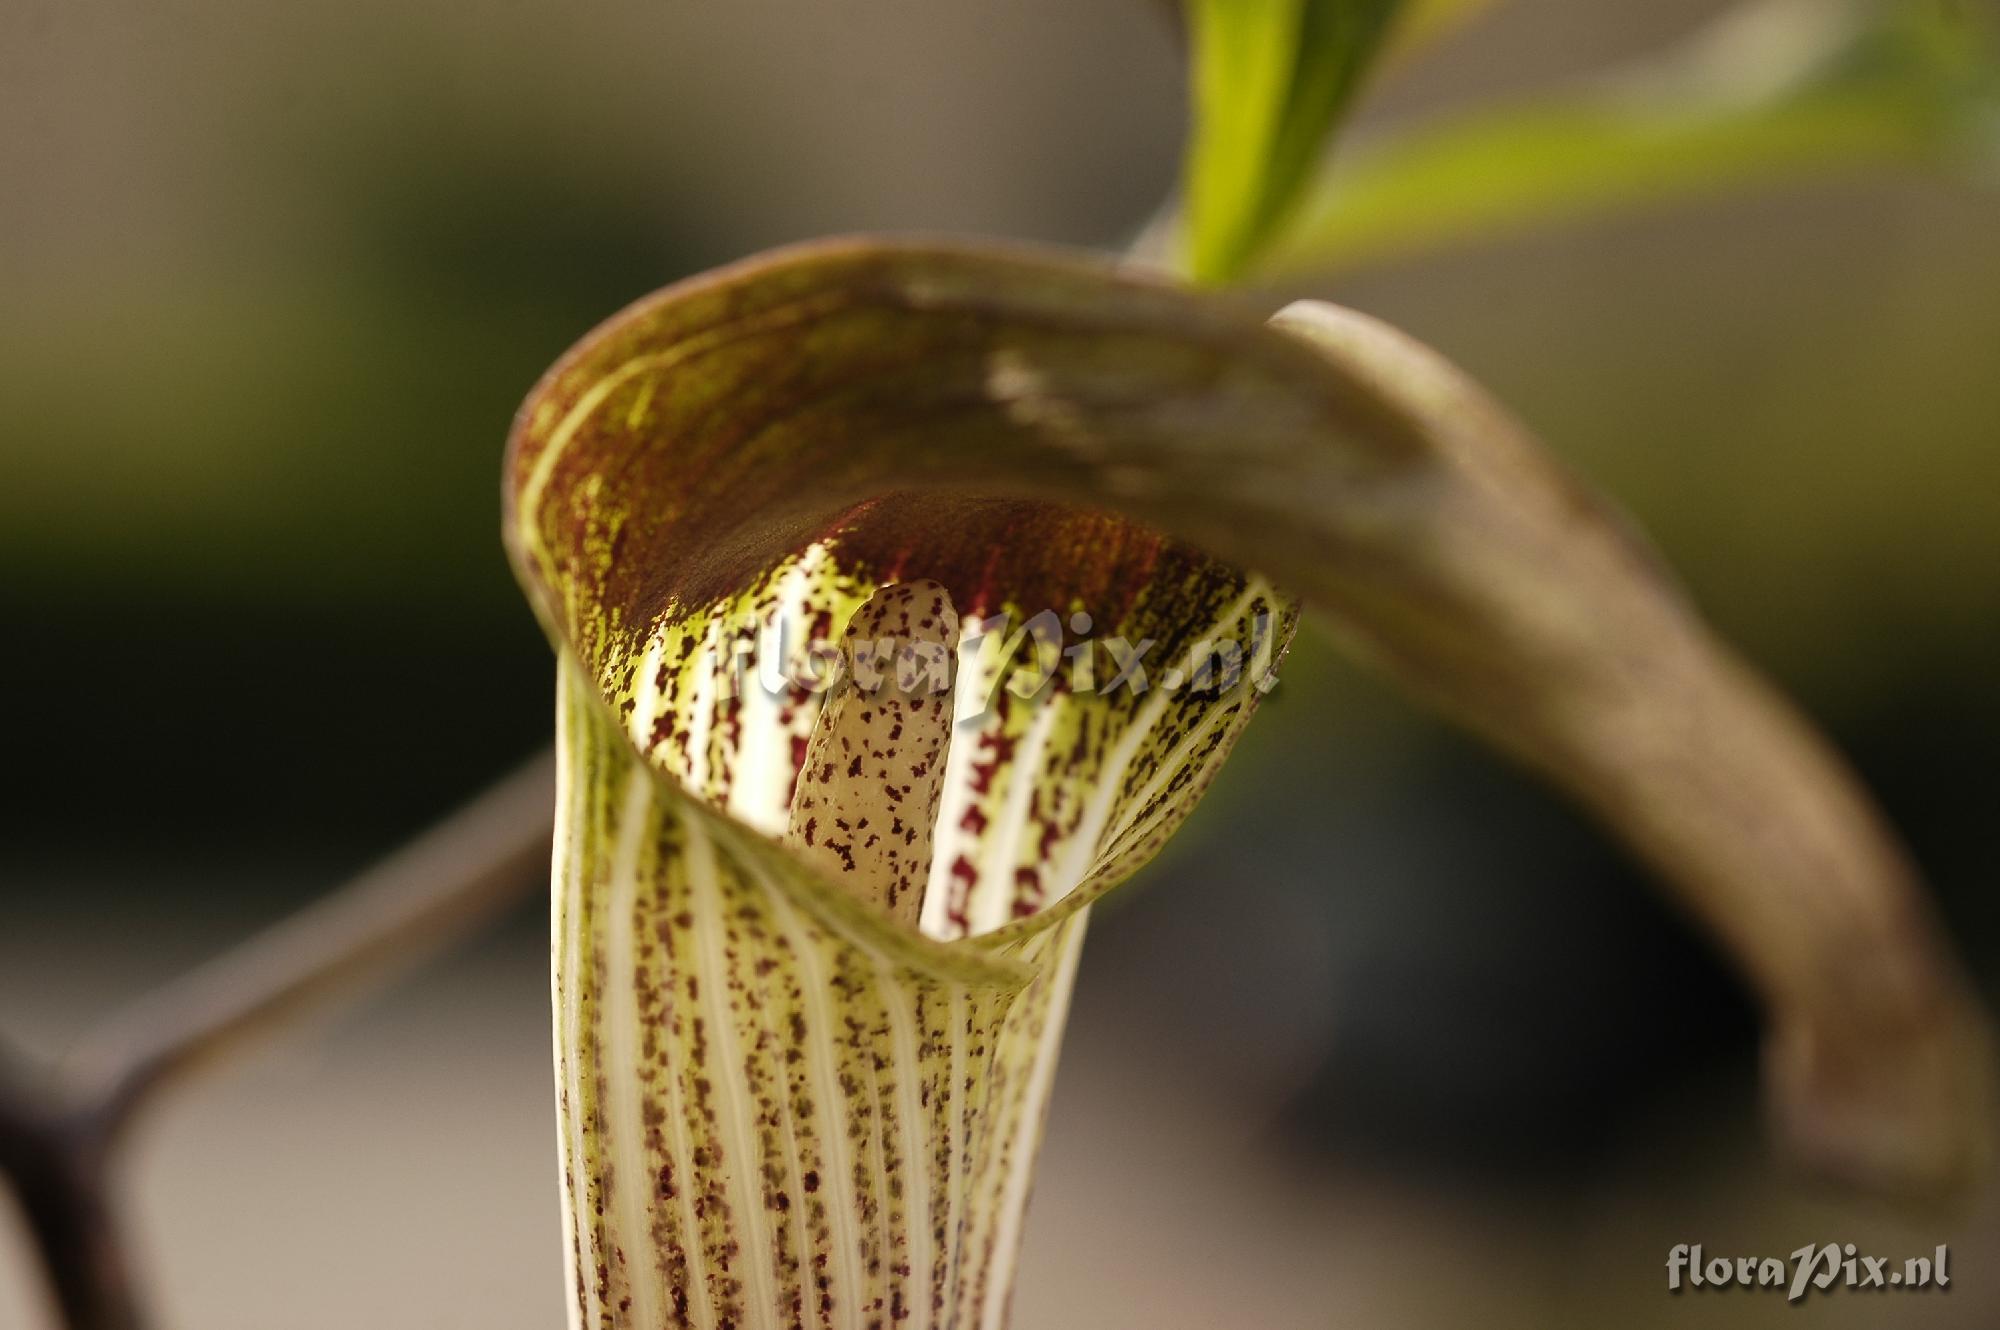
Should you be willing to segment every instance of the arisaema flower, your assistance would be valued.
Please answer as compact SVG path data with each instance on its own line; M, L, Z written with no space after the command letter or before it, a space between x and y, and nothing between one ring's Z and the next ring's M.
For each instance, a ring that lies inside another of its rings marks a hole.
M1823 1159L1875 1176L1933 1181L1964 1164L1982 1107L1981 1027L1931 948L1920 901L1882 856L1865 809L1793 720L1740 675L1620 525L1455 370L1382 326L1327 306L1295 307L1269 325L1225 299L1072 255L845 241L782 252L670 288L617 315L559 362L521 409L507 462L508 548L560 658L554 969L561 1157L576 1324L596 1327L1002 1327L1072 977L1092 902L1143 864L1187 816L1257 706L1305 602L1397 677L1576 790L1670 876L1743 962L1773 1010L1778 1106L1795 1137Z

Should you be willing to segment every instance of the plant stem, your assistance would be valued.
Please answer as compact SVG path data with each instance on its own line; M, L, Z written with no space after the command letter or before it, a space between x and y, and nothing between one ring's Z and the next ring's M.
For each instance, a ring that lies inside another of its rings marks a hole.
M552 824L553 754L545 751L401 849L339 889L121 1010L84 1039L46 1086L0 1063L0 1176L15 1190L47 1275L64 1330L139 1330L144 1325L106 1184L121 1131L155 1094L211 1060L316 1003L362 995L496 919L545 883Z
M0 1068L0 1174L12 1185L33 1248L47 1274L53 1306L65 1330L140 1330L145 1325L108 1197L105 1140L100 1118L70 1110L56 1093L32 1080L11 1060Z
M403 972L517 903L541 879L550 853L553 755L543 753L350 883L126 1007L86 1038L67 1063L67 1077L105 1115L112 1134L148 1096L229 1048L334 993L370 987Z

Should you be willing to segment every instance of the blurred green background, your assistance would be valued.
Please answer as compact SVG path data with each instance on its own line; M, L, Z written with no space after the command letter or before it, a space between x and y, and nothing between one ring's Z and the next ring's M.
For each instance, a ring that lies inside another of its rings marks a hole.
M596 319L673 278L778 242L857 229L965 231L1119 248L1172 189L1184 114L1176 34L1143 0L605 0L259 6L240 0L8 0L0 22L0 588L10 785L0 843L0 1034L52 1053L97 1010L326 888L546 740L553 670L498 551L498 454L511 412L539 372ZM1185 840L1094 927L1021 1280L1021 1327L1597 1325L1991 1325L2000 1313L2000 1224L1988 1203L1948 1222L1860 1207L1775 1174L1755 1139L1754 1020L1737 987L1619 857L1547 797L1309 642ZM1502 237L1290 288L1383 315L1458 359L1648 528L1719 626L1808 706L1854 757L1914 846L1979 974L2000 978L2000 685L2000 192L1911 170L1847 176ZM561 1311L540 920L533 917L406 991L171 1107L134 1162L143 1255L174 1326L554 1326ZM1693 0L1512 0L1373 92L1361 134L1547 84L1673 39L1722 6ZM1834 1297L1796 1313L1769 1296L1668 1297L1662 1263L1673 1241L1744 1254L1873 1237L1896 1256L1955 1240L1964 1275L1951 1297ZM32 1323L32 1282L0 1257L0 1324Z

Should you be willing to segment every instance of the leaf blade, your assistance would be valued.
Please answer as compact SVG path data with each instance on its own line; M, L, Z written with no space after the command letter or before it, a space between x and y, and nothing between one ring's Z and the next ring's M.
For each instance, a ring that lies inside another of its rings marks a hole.
M1280 0L1246 5L1235 0L1189 0L1191 132L1184 167L1185 265L1194 281L1213 284L1230 280L1247 266L1293 205L1326 138L1391 29L1397 0Z
M1552 220L1586 218L1757 182L1904 162L1992 169L1995 116L2000 112L1990 31L1971 14L1921 1L1889 7L1773 0L1738 11L1674 50L1578 88L1423 125L1356 148L1311 185L1292 223L1267 251L1257 275L1273 280L1419 253Z

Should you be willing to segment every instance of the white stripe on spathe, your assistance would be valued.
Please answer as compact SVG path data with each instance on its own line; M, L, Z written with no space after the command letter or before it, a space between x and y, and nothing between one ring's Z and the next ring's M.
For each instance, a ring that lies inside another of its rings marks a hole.
M718 1102L717 1114L724 1139L723 1170L734 1183L732 1202L739 1252L749 1265L750 1306L771 1314L778 1307L771 1240L760 1229L765 1207L758 1176L761 1154L753 1143L742 1078L743 1064L734 1014L730 1009L729 963L725 951L727 900L718 877L714 846L699 818L690 817L683 820L685 862L691 888L692 931L700 948L701 1000L706 1020L714 1070L711 1079Z
M981 1318L982 1330L1004 1330L1011 1292L1013 1267L1017 1257L1041 1131L1053 1081L1088 915L1087 907L1063 922L1048 997L1042 1010L1029 1078L1020 1102L1009 1155L1012 1166L1004 1180L996 1218L997 1228L986 1278L986 1301Z
M1032 814L1038 775L1051 733L1064 711L1064 704L1051 697L1033 703L1034 713L1027 732L1019 746L1009 772L1006 805L986 849L981 873L966 905L973 935L998 929L1011 919L1015 896L1014 873L1020 862L1020 846Z
M837 1269L831 1284L838 1327L862 1330L857 1301L862 1282L858 1244L838 1240L857 1211L853 1182L845 1151L846 1137L839 1118L832 1116L834 1106L843 1102L836 1070L838 1063L831 1036L835 1023L828 982L816 941L807 935L795 908L784 897L784 893L760 870L755 877L767 893L772 912L800 967L802 999L806 1007L807 1043L802 1051L814 1084L813 1137L821 1153L820 1185L829 1190L828 1212L834 1240L831 1258Z
M580 819L588 798L589 780L579 778L570 741L572 692L567 666L558 666L557 746L564 759L558 763L551 875L552 953L550 971L552 1024L554 1028L561 1179L566 1291L582 1289L577 1206L567 1181L586 1177L582 1147L577 1135L576 1119L581 1092L579 1073L580 1005L571 999L577 985L563 978L580 974L581 927L575 917L580 897ZM570 1313L571 1330L579 1330L588 1307L572 1302Z
M929 1120L919 1101L919 1087L924 1069L915 1032L914 995L904 988L894 970L887 962L878 959L877 968L883 988L895 1055L890 1064L895 1068L900 1151L902 1155L903 1209L907 1239L907 1258L912 1289L921 1287L926 1296L907 1296L910 1330L929 1330L931 1310L928 1283L931 1271L930 1180L932 1158L920 1134Z
M629 767L618 803L620 824L616 830L610 880L604 895L598 939L608 973L637 975L643 970L636 944L636 917L640 907L639 858L652 825L651 774L635 764ZM652 1174L644 1155L647 1136L643 1123L643 1082L636 1076L607 1082L603 1126L613 1158L611 1204L625 1233L642 1234L651 1230L648 1181ZM598 997L604 1052L613 1066L641 1066L639 985L618 984ZM619 1310L636 1325L651 1325L660 1319L661 1278L652 1242L624 1243L619 1248L628 1304Z

